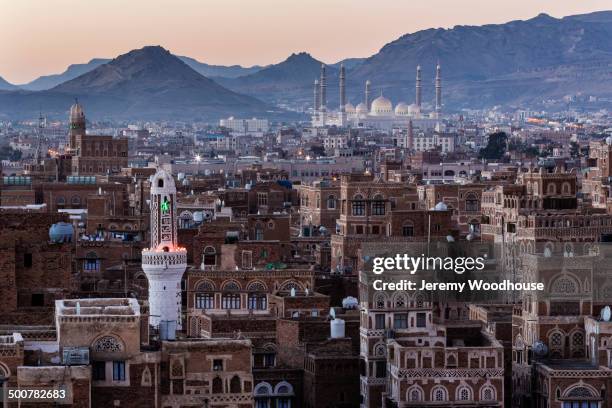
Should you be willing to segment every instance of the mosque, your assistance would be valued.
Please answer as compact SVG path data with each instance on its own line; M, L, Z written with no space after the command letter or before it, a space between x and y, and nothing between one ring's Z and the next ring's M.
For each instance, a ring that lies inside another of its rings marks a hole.
M314 81L314 93L312 127L339 126L367 127L388 130L395 128L401 128L406 129L410 126L415 126L422 129L432 129L438 126L442 108L441 69L439 63L436 67L435 88L435 107L432 112L426 113L422 111L421 98L421 68L417 65L416 76L415 103L409 105L404 102L399 102L394 108L392 102L381 94L373 100L371 80L366 81L363 101L356 106L346 102L345 86L346 76L344 65L340 65L339 85L340 99L339 110L329 111L327 107L327 89L326 66L322 64L320 78Z

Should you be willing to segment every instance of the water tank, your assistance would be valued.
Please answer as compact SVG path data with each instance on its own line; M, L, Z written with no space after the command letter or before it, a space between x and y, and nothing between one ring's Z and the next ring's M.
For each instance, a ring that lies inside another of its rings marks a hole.
M165 340L174 341L176 338L177 322L174 320L161 320L159 324L159 336L160 340Z
M353 309L357 308L358 304L358 300L355 297L349 296L342 300L342 304L343 308L348 309Z
M64 243L71 242L73 235L73 228L71 224L63 222L59 222L50 226L49 233L49 238L52 243Z
M344 338L345 336L345 321L341 319L335 319L330 321L331 337L332 338Z
M185 173L181 172L179 172L177 176L178 180L181 181L185 179Z

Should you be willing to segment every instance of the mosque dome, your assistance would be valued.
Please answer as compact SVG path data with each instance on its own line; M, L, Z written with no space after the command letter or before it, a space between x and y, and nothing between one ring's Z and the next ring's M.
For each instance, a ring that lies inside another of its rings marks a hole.
M367 114L368 112L367 106L363 103L359 103L356 108L356 113L359 114Z
M409 107L404 102L400 102L395 108L395 115L400 116L405 116L409 114Z
M84 118L84 113L81 105L77 102L76 102L71 106L70 111L70 120L73 121L78 120Z
M375 99L372 103L371 108L371 113L376 116L385 116L390 115L393 111L392 104L390 100L381 95Z
M419 106L415 104L412 104L408 106L408 114L412 116L419 114L420 114L420 108Z
M56 243L64 243L71 242L73 234L73 228L71 224L63 222L58 222L60 223L52 224L49 230L49 237L51 242Z
M351 114L356 112L356 110L354 106L350 103L346 103L344 109L345 107L345 112Z
M448 206L443 202L441 201L436 204L433 210L436 211L446 211L448 210Z

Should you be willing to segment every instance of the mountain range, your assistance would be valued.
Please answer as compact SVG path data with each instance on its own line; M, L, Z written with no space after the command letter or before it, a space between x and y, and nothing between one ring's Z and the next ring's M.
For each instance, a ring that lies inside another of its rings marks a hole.
M136 118L149 119L181 119L202 120L215 119L231 113L238 115L255 115L274 114L273 107L253 97L235 93L196 72L181 60L160 46L150 46L122 55L75 78L62 83L49 90L33 92L25 91L0 92L0 113L19 117L21 112L35 111L42 106L49 115L65 115L75 96L79 98L94 118L108 117L120 119Z
M456 26L450 29L434 28L407 34L385 45L375 54L367 58L351 58L341 61L347 69L347 97L354 105L362 101L365 80L371 80L374 95L383 94L394 102L414 100L415 72L417 64L422 67L423 100L426 105L433 100L435 67L438 62L442 68L444 109L449 110L462 108L544 106L551 100L560 101L566 94L612 98L612 10L558 18L542 14L528 20L478 26ZM75 96L99 110L100 116L182 118L267 113L279 106L303 111L312 106L313 81L319 77L322 62L305 52L295 53L277 64L250 67L209 65L188 57L176 57L160 47L144 47L111 60L95 59L85 64L73 64L62 74L46 76L21 86L19 90L0 78L0 115L31 115L42 106L45 111L64 113ZM328 106L335 107L338 102L338 63L327 65L327 84ZM30 93L22 89L47 89Z

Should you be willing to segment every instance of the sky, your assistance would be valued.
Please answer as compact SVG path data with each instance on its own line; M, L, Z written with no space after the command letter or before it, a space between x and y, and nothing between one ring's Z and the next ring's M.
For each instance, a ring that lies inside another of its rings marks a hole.
M450 28L456 25L477 25L531 18L542 12L558 17L612 8L609 0L314 0L0 0L0 77L14 84L26 83L39 76L63 72L69 64L86 62L95 57L110 58L147 45L161 45L175 54L189 56L210 64L251 66L281 62L293 52L306 51L324 62L333 63L348 57L365 57L374 54L385 44L404 34L432 27Z

